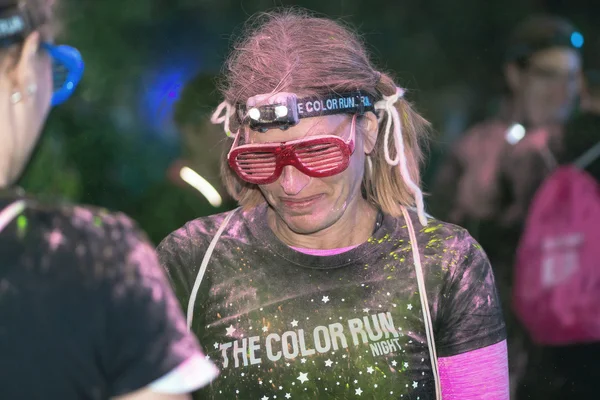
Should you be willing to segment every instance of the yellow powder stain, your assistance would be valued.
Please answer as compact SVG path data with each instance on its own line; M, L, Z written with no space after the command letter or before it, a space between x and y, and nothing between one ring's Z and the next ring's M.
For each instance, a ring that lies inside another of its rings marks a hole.
M428 227L424 228L422 231L425 233L430 233L434 232L443 226L440 224L436 225L435 225Z

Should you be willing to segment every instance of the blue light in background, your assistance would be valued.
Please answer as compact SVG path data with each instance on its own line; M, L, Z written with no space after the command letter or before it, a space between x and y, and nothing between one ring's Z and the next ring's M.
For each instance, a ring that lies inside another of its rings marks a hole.
M571 36L571 44L576 48L580 48L582 47L584 43L584 39L583 35L579 32L573 32Z
M173 111L175 103L177 102L186 83L197 73L199 66L191 60L181 61L174 65L168 65L156 68L154 71L150 71L144 80L144 92L141 100L143 124L163 137L175 135L175 127L173 121Z
M179 17L163 21L157 26L153 26L152 31L148 33L148 39L152 44L146 69L140 74L141 89L139 93L138 111L141 123L156 139L173 143L177 141L177 130L173 121L174 106L179 99L186 84L205 68L205 56L210 36L204 33L202 27L195 16L180 15Z

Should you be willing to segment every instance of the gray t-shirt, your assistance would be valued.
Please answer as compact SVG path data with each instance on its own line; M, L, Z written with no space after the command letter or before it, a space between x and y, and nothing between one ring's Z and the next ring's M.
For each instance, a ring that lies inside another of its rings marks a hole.
M381 225L367 242L347 252L330 256L316 256L295 251L280 241L266 224L266 205L246 212L236 210L213 252L195 302L193 329L210 358L221 368L221 376L198 394L198 398L221 399L398 399L434 399L435 388L407 226L404 219L384 215ZM450 356L485 347L505 340L505 330L493 276L488 260L479 245L462 228L430 219L429 225L417 231L417 239L422 261L438 356ZM167 270L182 306L186 308L205 252L226 214L221 214L192 221L166 238L159 247L159 258ZM411 212L414 228L421 227L415 214Z

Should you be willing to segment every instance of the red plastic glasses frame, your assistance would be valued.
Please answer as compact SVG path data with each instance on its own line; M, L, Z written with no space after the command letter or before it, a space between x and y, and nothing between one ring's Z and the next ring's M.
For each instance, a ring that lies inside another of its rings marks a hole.
M310 137L287 142L273 143L247 144L238 146L240 135L245 134L241 131L237 134L231 150L228 155L228 162L231 167L241 179L249 183L260 185L265 185L276 181L280 176L285 166L291 165L308 176L319 178L332 176L342 172L349 166L350 158L355 149L356 114L352 120L350 137L347 142L337 135L323 135Z

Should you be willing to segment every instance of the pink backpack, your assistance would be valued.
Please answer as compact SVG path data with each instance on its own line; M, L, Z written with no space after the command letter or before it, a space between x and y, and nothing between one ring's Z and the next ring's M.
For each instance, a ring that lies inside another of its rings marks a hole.
M563 166L556 169L537 191L529 210L524 232L517 249L513 291L513 306L517 315L535 342L546 345L563 345L577 343L600 342L600 184L583 169L600 156L600 142L570 166Z

